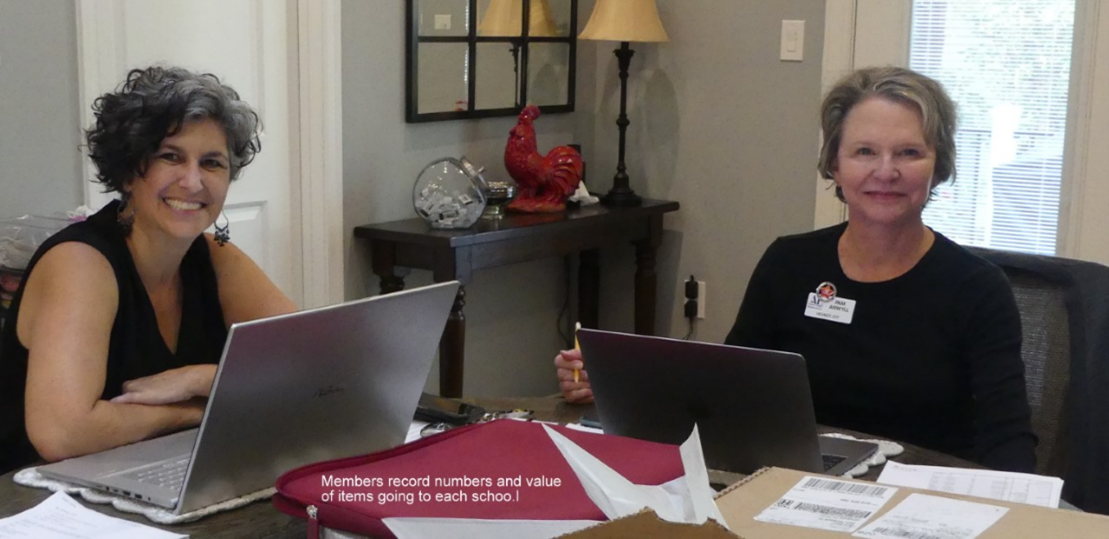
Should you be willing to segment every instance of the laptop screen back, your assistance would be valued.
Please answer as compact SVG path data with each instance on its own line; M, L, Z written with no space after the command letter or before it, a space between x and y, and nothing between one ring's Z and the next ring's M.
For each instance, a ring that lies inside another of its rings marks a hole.
M179 513L269 487L281 473L308 463L377 451L403 443L459 285L451 282L232 326L186 478Z
M679 445L688 437L695 422L698 426L708 467L745 474L769 465L811 470L822 469L814 415L805 362L798 354L584 329L577 332L602 426L607 433Z

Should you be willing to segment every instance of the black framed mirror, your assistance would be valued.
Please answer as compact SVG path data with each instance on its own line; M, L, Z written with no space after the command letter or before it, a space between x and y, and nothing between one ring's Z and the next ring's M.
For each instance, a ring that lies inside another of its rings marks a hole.
M406 121L410 123L517 115L527 103L540 106L544 114L574 111L575 97L577 14L578 0L406 0Z

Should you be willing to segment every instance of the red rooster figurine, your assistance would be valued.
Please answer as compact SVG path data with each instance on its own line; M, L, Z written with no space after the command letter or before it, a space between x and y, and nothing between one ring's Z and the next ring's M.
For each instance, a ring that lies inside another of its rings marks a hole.
M510 210L529 213L548 213L564 211L566 199L575 191L580 182L583 172L583 165L580 153L568 146L557 146L544 156L538 153L533 121L541 115L537 105L528 105L520 112L517 125L511 130L506 146L504 157L507 172L518 184L517 195L508 206Z

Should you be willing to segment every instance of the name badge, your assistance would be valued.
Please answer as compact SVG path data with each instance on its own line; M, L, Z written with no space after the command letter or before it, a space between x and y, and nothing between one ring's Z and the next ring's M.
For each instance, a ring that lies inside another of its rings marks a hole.
M835 286L829 282L825 282L818 286L816 292L809 293L805 309L805 316L822 319L844 324L851 324L856 301L836 296Z

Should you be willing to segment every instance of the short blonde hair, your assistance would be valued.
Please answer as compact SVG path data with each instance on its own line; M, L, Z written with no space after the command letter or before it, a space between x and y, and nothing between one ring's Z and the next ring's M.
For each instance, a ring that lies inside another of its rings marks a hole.
M833 171L842 137L845 119L852 108L866 98L874 96L916 107L922 114L925 141L936 151L936 162L932 180L930 200L936 187L954 178L956 158L955 134L957 120L956 107L942 85L938 81L909 69L897 67L873 67L860 69L842 78L826 95L821 106L821 121L824 140L819 157L818 170L824 179L833 179ZM843 201L842 189L836 186L836 197Z

